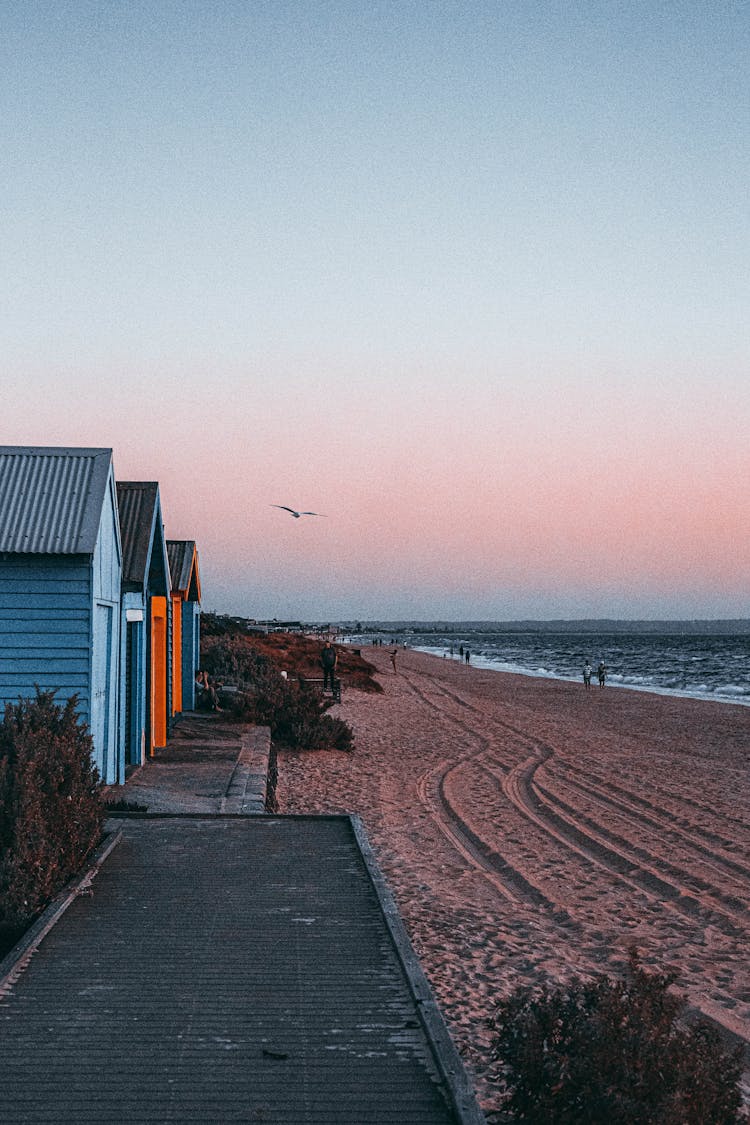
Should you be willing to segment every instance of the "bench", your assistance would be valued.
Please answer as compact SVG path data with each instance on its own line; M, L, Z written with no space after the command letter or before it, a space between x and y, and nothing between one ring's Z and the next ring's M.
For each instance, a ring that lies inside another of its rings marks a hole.
M303 686L310 686L319 690L323 694L324 677L314 677L298 675L298 682ZM332 696L335 703L341 703L341 692L342 684L340 678L334 676Z

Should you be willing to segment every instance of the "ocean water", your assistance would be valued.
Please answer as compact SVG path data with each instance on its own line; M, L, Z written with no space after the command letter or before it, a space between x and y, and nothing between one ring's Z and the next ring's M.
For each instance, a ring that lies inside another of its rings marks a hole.
M470 649L472 666L534 676L582 681L582 666L587 658L594 669L592 684L597 686L596 669L601 660L607 666L607 686L750 705L750 634L691 635L662 633L552 632L548 631L490 632L468 629L464 632L426 633L406 630L380 634L387 643L392 638L418 650L458 660L459 646ZM364 635L357 639L365 646L370 638Z

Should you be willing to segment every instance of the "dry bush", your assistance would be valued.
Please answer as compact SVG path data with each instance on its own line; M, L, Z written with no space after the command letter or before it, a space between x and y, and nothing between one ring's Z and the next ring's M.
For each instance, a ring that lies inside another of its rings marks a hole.
M0 927L7 933L24 928L54 894L58 892L77 870L102 837L103 811L98 774L92 759L92 742L87 728L78 718L76 697L61 706L55 703L54 693L37 691L37 697L7 704L0 728Z
M736 1125L743 1120L739 1084L742 1050L727 1051L716 1030L705 1023L684 1025L686 1000L671 989L676 977L671 973L648 973L641 966L636 952L631 950L627 975L621 980L602 976L587 982L576 979L567 986L520 990L500 1004L490 1023L494 1031L493 1054L500 1067L498 1076L506 1091L505 1109L512 1120L533 1122L537 1125L695 1125Z
M224 637L213 637L202 646L202 664L212 677L235 680L241 689L231 707L231 713L237 720L269 726L273 740L279 744L298 749L331 749L352 750L354 734L344 720L326 714L332 705L332 700L324 697L314 688L282 676L279 667L270 659L243 641Z

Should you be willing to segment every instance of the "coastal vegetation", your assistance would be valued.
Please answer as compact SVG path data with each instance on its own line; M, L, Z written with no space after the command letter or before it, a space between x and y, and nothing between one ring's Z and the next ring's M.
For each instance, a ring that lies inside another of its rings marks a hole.
M212 678L225 683L229 682L238 688L228 703L230 715L240 721L269 725L274 744L302 750L327 749L352 750L354 742L351 727L342 719L327 713L333 705L333 697L324 697L312 682L322 675L319 660L321 644L317 639L295 634L249 635L245 627L234 620L205 614L202 621L201 664ZM374 670L358 653L344 650L339 653L338 675L345 675L348 685L371 691L382 690L373 677Z
M101 838L104 812L98 773L93 761L91 735L77 713L77 697L57 705L53 692L37 691L36 698L7 703L0 729L0 956L6 952L46 904L80 868L85 859Z
M687 1002L674 988L676 973L644 971L635 950L630 951L627 974L619 979L601 975L590 981L575 980L566 986L519 989L499 1005L490 1023L494 1033L492 1050L506 1094L505 1109L511 1121L530 1121L540 1125L633 1125L707 1125L737 1125L748 1120L742 1113L739 1081L742 1069L742 1047L728 1051L718 1032L705 1021L690 1024L685 1021Z
M264 656L277 668L287 672L288 677L310 679L322 676L320 660L322 639L302 632L265 632L255 631L252 624L241 619L203 612L201 616L201 651L203 660L217 639L228 641L239 652L250 652ZM375 678L376 670L355 647L343 646L337 649L338 659L337 674L347 686L368 693L382 693L382 686Z

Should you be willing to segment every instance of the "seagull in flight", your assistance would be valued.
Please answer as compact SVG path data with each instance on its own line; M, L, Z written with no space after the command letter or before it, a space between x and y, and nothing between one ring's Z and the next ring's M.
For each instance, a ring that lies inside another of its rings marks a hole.
M270 506L289 512L295 519L299 519L302 516L323 516L323 514L310 511L298 511L283 505L273 504Z

